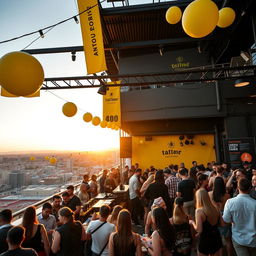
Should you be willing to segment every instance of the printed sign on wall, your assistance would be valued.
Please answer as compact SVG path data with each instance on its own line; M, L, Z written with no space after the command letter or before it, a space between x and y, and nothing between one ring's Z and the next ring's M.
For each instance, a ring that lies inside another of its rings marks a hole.
M255 163L256 159L255 158L255 143L254 138L237 138L233 139L229 138L231 139L226 139L224 140L225 158L226 162L230 163L233 166L240 166L242 162L246 161L250 163Z
M139 163L141 168L144 169L148 168L152 165L156 168L164 168L171 164L176 164L185 163L186 168L190 168L192 165L192 161L196 160L199 164L203 164L206 166L207 163L216 160L214 145L214 135L210 134L193 135L193 139L187 139L185 135L183 140L180 140L180 136L175 135L165 136L152 136L151 140L147 140L145 136L132 136L132 162L133 164L137 162Z

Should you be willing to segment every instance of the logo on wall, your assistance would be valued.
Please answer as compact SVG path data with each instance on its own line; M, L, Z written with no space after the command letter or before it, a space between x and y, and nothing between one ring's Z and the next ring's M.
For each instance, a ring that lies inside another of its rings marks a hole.
M176 58L176 60L178 63L182 63L184 58L180 56Z
M246 152L242 154L240 158L242 162L247 162L251 163L253 158L252 159L252 155L248 153L246 153Z
M167 147L172 148L175 146L175 143L171 141L172 142L168 142L167 145Z
M184 57L180 56L179 55L176 59L176 63L175 64L171 64L171 68L174 69L186 68L190 67L190 62L184 62Z

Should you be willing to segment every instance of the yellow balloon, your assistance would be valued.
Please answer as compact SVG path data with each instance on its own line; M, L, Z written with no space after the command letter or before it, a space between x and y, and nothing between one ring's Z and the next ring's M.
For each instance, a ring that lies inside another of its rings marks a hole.
M111 128L112 123L110 122L107 123L107 128Z
M101 121L100 125L102 129L103 128L106 128L107 126L107 121Z
M83 115L83 120L86 122L90 122L91 121L93 117L91 113L88 112Z
M113 129L114 129L116 125L114 124L116 123L111 123L111 124L110 128Z
M175 24L179 22L181 18L182 14L182 12L180 8L176 6L173 6L169 8L166 13L166 19L169 24Z
M236 16L235 12L232 8L226 7L224 8L222 8L219 12L219 19L217 25L217 26L221 28L225 28L231 25L234 21Z
M32 161L36 160L35 159L35 157L31 156L30 159Z
M54 165L57 161L58 160L54 157L51 157L49 160L50 163Z
M94 126L98 126L100 124L101 120L98 116L95 116L94 118L93 116L92 123Z
M62 108L62 111L65 116L69 117L73 117L77 112L77 108L75 104L71 102L68 102L64 104Z
M40 90L41 87L44 80L44 72L42 67L40 63L36 58L29 54L22 52L12 52L3 56L0 60L0 85L8 92L17 96L25 96L33 94Z
M49 156L45 156L45 160L49 160L50 159Z
M218 8L217 6L213 1L209 0L197 0L192 2L186 7L186 8L183 14L182 19L182 25L184 30L186 34L194 38L201 38L206 36L212 32L215 28L217 24L219 16Z

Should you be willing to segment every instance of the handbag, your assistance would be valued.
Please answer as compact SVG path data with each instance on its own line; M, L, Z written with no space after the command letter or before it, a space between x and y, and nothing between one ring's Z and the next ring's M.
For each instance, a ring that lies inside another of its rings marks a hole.
M92 256L92 252L91 248L92 244L92 239L87 239L89 240L86 240L84 248L84 255L87 256ZM102 224L98 226L95 230L90 233L91 235L95 232L106 223L108 222L103 222ZM105 247L104 248L105 250Z

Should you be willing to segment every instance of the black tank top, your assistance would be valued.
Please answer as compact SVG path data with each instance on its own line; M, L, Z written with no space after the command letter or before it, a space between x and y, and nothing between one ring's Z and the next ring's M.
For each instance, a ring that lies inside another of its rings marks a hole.
M57 230L60 234L61 238L60 246L60 250L57 253L58 256L81 256L82 254L82 243L81 239L82 233L82 227L83 229L81 222L77 221L73 222L69 222L57 228Z
M182 224L175 224L173 225L175 229L175 245L174 249L175 253L179 253L181 255L190 255L191 253L192 237L191 233L191 229L189 223L184 223Z
M199 251L200 252L204 254L213 254L217 252L221 247L222 249L222 241L218 227L218 223L214 225L213 225L208 221L207 216L205 213L206 219L203 223L202 232L199 237L198 249Z
M37 252L45 251L44 250L44 246L42 242L41 231L41 224L38 224L37 229L37 230L34 236L27 240L27 239L23 242L22 247L27 248L31 248L35 250Z
M120 251L117 238L118 234L116 233L113 237L114 251L114 255L123 256L135 256L136 252L136 247L133 239L133 241L132 241L126 249L124 254L121 255Z

